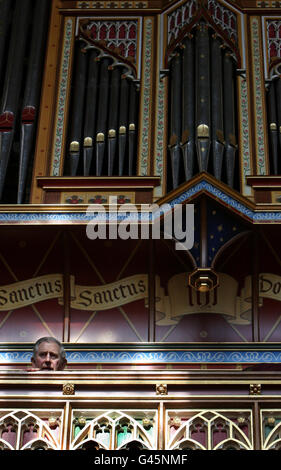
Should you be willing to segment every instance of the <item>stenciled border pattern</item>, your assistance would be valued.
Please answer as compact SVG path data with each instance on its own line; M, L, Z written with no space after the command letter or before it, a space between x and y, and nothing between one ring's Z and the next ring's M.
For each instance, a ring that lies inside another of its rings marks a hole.
M153 25L151 19L147 19L144 23L144 53L143 76L143 95L141 105L141 114L142 118L141 123L142 127L140 132L141 136L140 161L139 162L139 173L142 177L148 174L149 145L150 120L151 108L151 77L152 57L153 43L152 39Z
M243 185L243 191L244 195L251 195L251 188L246 185L246 176L251 174L252 172L250 154L249 124L249 118L248 97L247 80L242 77L239 77L238 80L240 88L240 111L241 115L240 122L241 129L242 159Z
M161 177L161 186L156 188L153 195L161 197L163 193L164 159L164 146L165 124L164 126L165 118L165 85L164 80L159 79L158 90L157 115L157 119L155 145L154 173L156 175Z
M234 351L212 350L203 350L184 351L139 351L113 350L109 351L105 350L93 351L66 351L66 357L69 364L88 363L121 363L125 364L138 363L151 363L156 364L169 363L173 363L177 364L182 363L188 364L201 363L213 363L211 364L222 363L232 364L241 363L265 363L276 364L281 362L281 351L270 350L264 351L253 350L249 351L244 351L238 350ZM22 351L2 351L0 354L0 364L8 364L12 363L17 364L29 363L32 356L32 352Z
M250 209L243 204L206 181L203 180L182 193L173 200L169 202L169 206L173 208L175 204L180 204L186 202L190 198L195 196L202 191L204 191L219 200L223 203L249 219L252 223L271 222L281 222L281 206L280 211L262 212L256 212ZM87 223L95 218L93 213L62 212L55 213L52 211L43 213L37 212L27 213L9 212L0 213L0 224L11 223L24 223L28 222L35 223L46 223L50 221L53 223ZM96 220L101 220L105 222L112 221L123 221L128 216L118 212L108 212L100 215ZM149 215L140 212L130 213L130 220L139 221L143 221L152 220L151 214Z
M54 145L52 159L52 167L51 172L52 176L60 176L61 151L62 152L63 135L65 115L66 109L66 101L68 85L69 71L70 62L71 44L72 36L74 25L72 19L67 19L65 26L65 31L63 47L62 60L61 66L59 87L56 116Z
M259 19L253 18L251 22L252 49L253 63L253 72L254 92L254 96L256 120L256 140L257 160L257 168L258 174L262 175L266 175L265 143L265 139L264 132L266 128L264 117L263 103L262 94L262 69L260 60L262 56L262 52L260 47L259 24Z

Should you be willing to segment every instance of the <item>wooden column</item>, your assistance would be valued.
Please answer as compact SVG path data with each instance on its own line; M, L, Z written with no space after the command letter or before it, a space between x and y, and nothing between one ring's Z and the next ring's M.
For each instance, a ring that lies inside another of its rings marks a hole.
M256 342L260 341L259 315L259 309L258 305L259 299L259 235L257 231L253 231L252 236L252 242L253 240L252 247L252 341Z
M155 342L155 242L153 239L149 239L148 244L149 242L149 249L148 247L149 255L148 267L149 271L148 280L149 312L148 335L148 342Z
M253 438L254 450L261 450L261 436L260 417L260 408L259 403L257 400L255 403L254 401L253 416Z
M70 342L70 303L71 299L70 286L70 258L69 243L69 239L68 230L65 230L63 234L63 252L64 274L63 280L64 294L64 309L63 332L63 342Z

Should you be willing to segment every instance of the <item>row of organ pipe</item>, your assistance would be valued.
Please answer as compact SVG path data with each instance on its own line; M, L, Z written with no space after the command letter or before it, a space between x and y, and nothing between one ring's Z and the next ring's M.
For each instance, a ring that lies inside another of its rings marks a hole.
M275 175L280 174L281 168L280 162L281 140L281 75L274 77L270 82L268 88L267 95L268 115L269 127L270 155L270 173Z
M36 121L39 105L41 84L50 8L49 0L34 1L30 0L2 0L0 7L0 88L1 95L0 106L0 200L3 200L4 190L8 195L8 203L11 196L7 193L14 192L12 202L24 203L28 174L31 170L35 139ZM11 178L6 177L10 170Z
M207 171L230 186L237 188L236 179L237 128L236 123L236 66L234 54L230 47L202 19L181 41L168 57L169 77L169 118L168 141L169 145L168 158L171 164L171 187L175 188L184 181L188 180L200 171ZM75 41L75 58L72 73L72 85L67 138L68 147L65 157L64 174L72 175L119 176L135 175L138 143L139 84L135 77L134 68L125 60L119 59L108 51L100 48L83 38ZM50 10L50 0L1 0L0 7L0 202L19 203L28 202L28 192L32 171L34 150ZM270 174L280 174L281 128L281 80L279 68L268 84L267 96L270 154Z
M218 180L224 180L230 187L234 186L236 144L235 109L235 90L236 86L235 71L235 64L231 51L224 46L221 39L209 29L207 24L202 22L187 35L170 56L169 65L170 89L170 113L169 146L172 176L172 187L176 188L182 181L181 169L183 168L185 182L199 171L207 171L213 174Z
M73 82L72 101L70 110L69 133L69 148L65 168L65 173L70 175L97 176L105 175L110 176L131 176L136 174L137 127L138 109L138 84L134 77L132 69L124 62L119 61L108 53L89 44L80 38L76 43L75 59L73 75Z

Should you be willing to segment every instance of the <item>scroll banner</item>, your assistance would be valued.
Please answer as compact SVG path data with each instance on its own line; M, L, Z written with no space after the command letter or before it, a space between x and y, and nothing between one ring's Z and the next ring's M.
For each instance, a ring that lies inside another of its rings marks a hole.
M210 292L208 302L206 293L200 293L198 304L197 292L191 289L191 299L187 283L188 273L181 273L172 277L168 282L165 290L160 283L160 277L156 275L156 321L159 326L172 325L177 324L184 315L204 313L222 314L228 322L233 324L244 325L251 324L251 276L245 277L243 287L238 296L238 282L232 277L224 273L218 273L220 283L217 289L217 300L215 304L214 292ZM144 299L146 308L148 304L148 276L144 274L137 274L112 283L100 286L85 286L75 285L75 278L71 275L71 307L75 309L97 311L107 310L139 300ZM63 305L63 274L50 274L0 287L0 311L13 310L45 300L57 298L60 305ZM274 274L263 274L259 275L259 306L262 306L263 298L281 301L281 277Z

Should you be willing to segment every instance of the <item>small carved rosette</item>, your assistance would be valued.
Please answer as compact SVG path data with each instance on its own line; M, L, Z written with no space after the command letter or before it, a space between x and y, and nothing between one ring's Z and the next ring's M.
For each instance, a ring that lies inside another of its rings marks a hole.
M63 395L74 395L75 393L75 388L74 384L70 383L65 383L63 386Z

